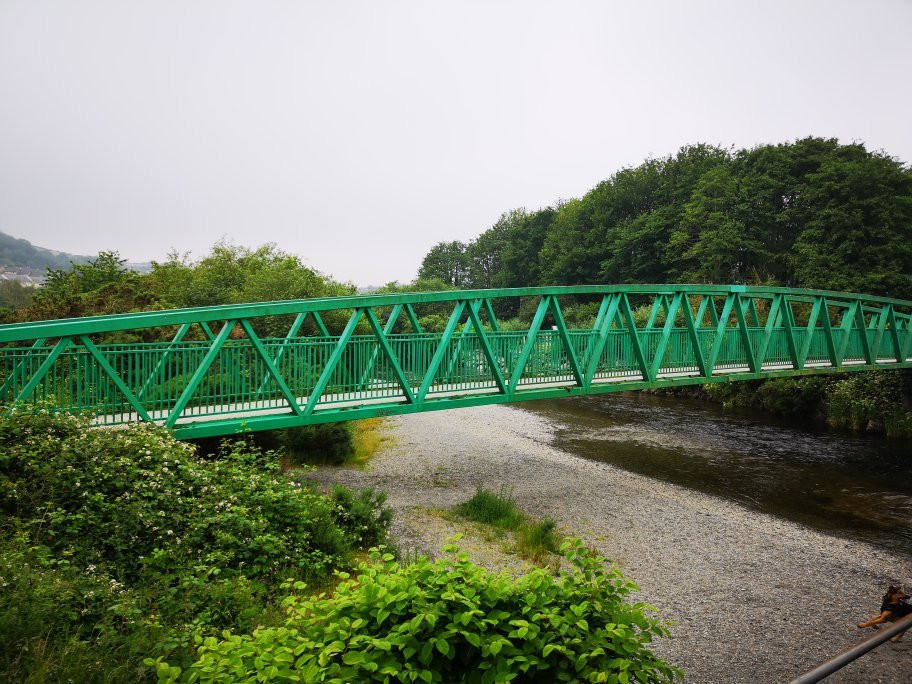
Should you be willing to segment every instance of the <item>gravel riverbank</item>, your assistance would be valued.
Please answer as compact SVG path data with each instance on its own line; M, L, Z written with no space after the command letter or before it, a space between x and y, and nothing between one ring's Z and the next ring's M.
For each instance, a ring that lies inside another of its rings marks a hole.
M448 536L465 529L430 512L468 499L480 485L493 490L506 484L519 506L529 515L554 518L563 534L581 537L621 567L641 588L637 598L658 607L661 617L675 622L673 639L656 644L655 651L684 670L691 682L785 682L865 636L854 624L877 613L881 596L890 581L903 581L912 574L912 559L857 542L828 535L715 498L571 455L552 445L547 421L529 412L510 406L490 406L396 417L386 423L394 444L374 457L367 469L325 468L313 475L322 481L384 489L395 512L394 535L401 547L433 555ZM912 634L901 644L886 644L827 680L835 682L912 682L909 658ZM461 545L482 565L523 570L524 563L470 532Z

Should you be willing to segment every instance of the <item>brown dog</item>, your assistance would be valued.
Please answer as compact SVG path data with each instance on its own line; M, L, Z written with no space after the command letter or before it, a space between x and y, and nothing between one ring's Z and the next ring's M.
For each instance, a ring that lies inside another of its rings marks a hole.
M873 627L878 630L878 625L887 621L894 622L900 618L912 613L912 606L905 602L909 597L900 586L895 586L891 585L883 598L881 608L881 613L877 616L869 620L857 624L859 628ZM904 633L892 637L891 641L896 642L900 641Z

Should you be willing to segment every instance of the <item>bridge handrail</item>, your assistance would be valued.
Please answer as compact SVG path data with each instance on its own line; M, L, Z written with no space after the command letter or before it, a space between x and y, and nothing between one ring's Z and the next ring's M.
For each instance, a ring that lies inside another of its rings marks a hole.
M912 322L912 301L893 298L825 290L797 289L778 287L735 285L652 284L623 284L466 290L360 295L198 307L38 321L0 325L0 343L102 333L195 323L345 309L412 304L420 304L478 299L498 299L512 297L593 295L622 293L635 294L672 295L680 292L697 295L725 295L736 293L755 298L770 298L776 295L786 295L790 301L811 303L824 296L830 306L847 307L853 302L897 306L908 309L909 313L895 311L896 317ZM875 310L865 305L865 310Z

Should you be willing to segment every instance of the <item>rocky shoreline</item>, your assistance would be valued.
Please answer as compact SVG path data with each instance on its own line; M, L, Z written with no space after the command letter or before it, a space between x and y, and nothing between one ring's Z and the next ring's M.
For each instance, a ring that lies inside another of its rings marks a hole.
M672 621L674 638L656 644L655 651L686 672L688 682L785 682L865 636L854 624L875 614L888 582L905 580L912 572L910 557L823 533L716 498L565 453L552 444L549 426L541 417L513 406L488 406L396 417L385 423L393 438L391 446L375 456L367 468L321 468L312 475L324 483L337 482L386 490L395 515L393 534L401 549L434 555L449 535L466 532L462 545L475 561L488 567L524 571L525 562L503 551L502 545L484 541L476 530L434 514L469 498L478 487L510 489L517 504L529 515L554 518L563 534L580 537L613 561L641 587L637 599L655 606L663 618ZM902 643L883 646L826 680L834 682L912 682L908 661L912 635Z

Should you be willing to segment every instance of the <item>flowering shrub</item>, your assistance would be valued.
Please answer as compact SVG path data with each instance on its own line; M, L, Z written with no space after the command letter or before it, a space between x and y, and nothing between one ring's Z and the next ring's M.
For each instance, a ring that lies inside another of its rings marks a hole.
M292 566L310 574L324 574L341 565L347 552L358 546L362 530L336 524L346 500L332 500L300 482L283 477L276 463L240 442L213 461L197 458L192 447L175 440L162 428L142 423L120 430L92 430L81 419L60 414L18 411L0 418L0 511L19 520L32 532L32 540L83 564L104 564L123 581L136 580L144 571L169 572L177 565L215 567L221 570L242 570L249 579L270 578ZM383 540L388 515L373 532L375 542Z
M200 639L199 660L186 671L161 659L146 661L156 668L161 682L191 681L214 682L299 681L551 682L560 681L622 682L665 682L681 674L646 648L653 638L669 635L664 625L647 614L648 606L627 603L627 595L636 587L615 568L606 569L603 558L592 556L579 540L565 543L562 550L572 569L555 578L541 568L517 579L477 567L453 547L444 549L456 555L432 563L425 557L408 566L399 566L390 555L373 550L371 562L361 564L354 579L341 572L342 582L331 597L307 597L293 593L284 601L289 614L284 626L259 629L250 634ZM303 583L286 583L293 592L304 588Z
M339 489L330 497L281 474L275 456L234 441L215 458L199 457L192 446L176 441L162 428L139 424L120 429L91 429L85 419L33 409L17 409L0 417L0 639L0 678L47 668L58 675L75 662L95 680L118 681L111 671L133 658L134 668L124 667L123 681L137 681L137 653L167 653L188 663L192 634L208 634L224 628L244 630L282 618L275 603L280 581L290 575L318 584L339 567L350 567L353 552L384 541L391 517L380 494ZM51 653L56 647L61 655L57 664L39 663L32 668L19 654ZM88 645L118 653L109 659L93 655ZM75 657L76 650L88 654L85 662Z

